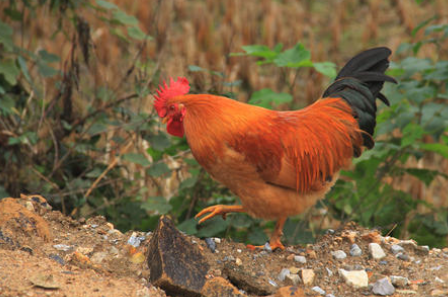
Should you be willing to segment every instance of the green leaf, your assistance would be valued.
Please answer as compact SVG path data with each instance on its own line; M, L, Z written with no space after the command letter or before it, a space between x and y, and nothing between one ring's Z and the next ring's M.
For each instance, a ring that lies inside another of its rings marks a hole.
M132 26L127 28L128 35L132 38L136 40L143 40L147 37L148 37L149 40L152 39L149 35L147 36L147 34L142 31L138 26Z
M0 185L0 199L8 197L10 197L9 193L8 193L4 187Z
M153 196L155 197L151 197L141 205L142 208L148 211L154 211L158 213L159 214L165 214L169 212L172 208L172 207L164 197L158 196Z
M0 44L2 44L6 47L4 48L8 51L10 51L12 50L14 45L12 35L13 37L13 30L9 25L4 23L0 20Z
M251 226L253 224L254 220L246 214L234 213L229 219L228 217L230 225L236 228L247 228Z
M154 135L148 138L151 146L154 150L161 151L163 151L171 146L171 143L168 137L163 133L159 133L161 134Z
M410 123L404 127L403 131L403 135L401 141L401 146L404 147L408 146L412 144L418 139L422 137L424 133L424 129L419 125L412 123Z
M192 218L185 221L184 221L178 225L177 226L178 229L190 235L193 235L197 233L198 232L196 227L197 225L197 220L193 218Z
M17 83L17 78L20 73L20 71L15 62L16 61L10 60L6 60L4 61L0 61L0 74L2 74L7 82L12 86L16 85Z
M439 143L421 143L423 144L419 144L419 148L423 149L424 150L433 152L437 153L441 155L445 158L448 159L448 145Z
M434 178L441 174L438 171L425 169L415 168L406 168L406 172L416 177L420 180L425 183L426 186L430 186L431 182L435 179Z
M9 16L12 20L17 21L21 21L23 16L21 12L13 8L5 8L3 11L5 14Z
M248 235L248 241L251 243L249 244L258 245L264 245L268 240L268 238L264 231L260 228L258 227L254 227L256 228L252 228L252 229Z
M420 30L432 21L438 18L436 17L438 16L434 16L420 23L413 29L411 33L412 37L415 37L418 31Z
M60 60L59 56L58 56L54 54L50 53L43 49L38 52L38 54L42 60L46 62L47 63L52 63L59 62Z
M92 136L100 134L107 131L108 129L108 128L104 123L100 122L94 122L89 128L89 129L87 132L88 134Z
M313 65L316 70L317 71L328 77L333 78L335 78L337 74L336 70L336 66L334 63L330 62L314 62Z
M95 168L86 174L86 177L91 178L96 178L100 176L102 174L103 170L97 167Z
M151 164L144 155L143 155L139 153L127 153L122 156L122 159L130 162L138 164L142 166L148 166Z
M103 8L110 10L119 10L119 7L116 5L107 1L102 0L98 0L96 1L97 5L98 5Z
M273 105L277 105L291 102L293 98L290 94L284 93L279 93L275 92L270 89L262 89L262 90L254 92L252 96L248 102L251 104L257 105L266 108L272 109Z
M58 74L59 73L58 70L54 69L53 67L49 66L46 64L40 61L36 64L38 64L38 70L40 74L44 77L52 77Z
M165 163L161 163L161 162L159 163L153 163L147 172L152 176L155 177L159 177L171 171Z
M29 72L25 59L21 56L18 56L18 63L23 74L25 78L28 82L30 82L32 81Z
M203 68L196 65L189 65L188 68L189 71L194 72L198 72L207 71L207 70Z
M278 54L276 51L272 51L268 46L264 45L245 45L247 46L242 46L242 48L246 53L248 55L256 57L260 57L268 59L272 59L276 57Z
M116 10L118 11L114 11L112 15L114 20L115 20L125 25L138 25L138 21L137 18L131 15L129 15L124 12L120 10Z
M193 176L193 177L188 178L181 182L180 186L179 187L179 191L186 189L191 188L196 184L197 180L197 176Z
M216 236L221 232L225 231L227 229L228 223L225 219L224 221L221 217L215 217L206 221L199 226L201 227L196 235L196 236L201 238L206 237L211 237Z
M310 61L311 55L309 51L305 49L305 48L302 44L298 43L294 47L283 52L279 54L274 60L275 64L280 67L289 67L293 68L306 67L312 67L312 62Z

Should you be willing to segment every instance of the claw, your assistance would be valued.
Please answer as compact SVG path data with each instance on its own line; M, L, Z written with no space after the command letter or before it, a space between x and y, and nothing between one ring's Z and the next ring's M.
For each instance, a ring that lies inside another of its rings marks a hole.
M279 241L277 242L275 242L269 243L270 249L273 251L277 249L284 250L285 248L283 244ZM261 249L262 250L266 249L266 245L258 246L256 246L248 244L246 247L251 250L253 251Z
M200 224L209 219L217 215L221 215L225 220L228 212L242 212L244 211L241 205L214 205L216 206L211 206L204 209L198 213L194 218L198 218L205 214L210 213L201 219L200 219L198 223Z

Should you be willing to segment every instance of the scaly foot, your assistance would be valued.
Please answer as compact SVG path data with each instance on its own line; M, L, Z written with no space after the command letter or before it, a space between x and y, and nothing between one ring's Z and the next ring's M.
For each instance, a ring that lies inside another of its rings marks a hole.
M214 205L216 206L211 206L204 209L198 213L194 218L198 218L207 213L209 213L208 215L199 220L199 224L217 215L221 215L225 220L226 218L227 213L234 212L244 212L243 206L239 205Z
M283 244L278 240L277 242L270 242L269 245L272 251L276 250L277 249L284 250L285 248ZM256 246L248 244L246 247L251 250L253 251L259 249L265 249L265 246L267 245L260 246Z

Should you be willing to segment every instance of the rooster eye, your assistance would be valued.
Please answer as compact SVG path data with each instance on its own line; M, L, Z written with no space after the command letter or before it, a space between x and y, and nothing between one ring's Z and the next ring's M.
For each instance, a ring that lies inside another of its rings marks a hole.
M172 104L169 108L171 109L169 110L175 110L175 106L173 105Z

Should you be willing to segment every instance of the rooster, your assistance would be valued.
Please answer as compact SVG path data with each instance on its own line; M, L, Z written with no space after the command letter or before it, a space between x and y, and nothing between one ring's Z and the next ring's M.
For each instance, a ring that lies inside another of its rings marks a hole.
M276 220L276 225L269 242L272 249L284 249L281 239L283 227L287 218L301 213L315 204L318 199L322 199L335 183L339 175L340 170L348 168L353 157L359 157L365 148L370 149L374 146L373 135L376 122L376 97L389 106L387 98L380 92L385 82L397 83L393 78L384 74L389 64L388 58L392 52L387 48L379 47L362 52L351 59L338 74L334 82L328 87L319 100L304 109L292 111L274 111L240 102L224 97L206 94L188 94L190 86L186 78L171 79L168 86L165 82L157 91L154 106L163 123L167 125L167 133L181 138L185 135L193 155L198 162L212 177L226 186L241 199L241 205L217 205L205 208L197 214L196 218L206 215L199 222L199 224L219 214L225 218L229 212L245 212L254 217Z

